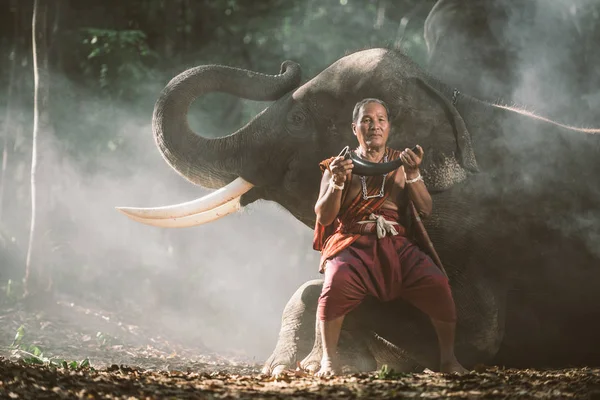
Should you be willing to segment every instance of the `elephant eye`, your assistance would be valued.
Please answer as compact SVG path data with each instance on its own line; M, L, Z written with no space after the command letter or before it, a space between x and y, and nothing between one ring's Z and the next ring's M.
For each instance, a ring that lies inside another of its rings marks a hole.
M302 124L305 119L305 116L301 113L294 113L293 115L292 113L291 121L293 124L298 125Z
M310 119L304 110L296 110L287 115L287 131L293 136L306 136L310 130L309 124Z

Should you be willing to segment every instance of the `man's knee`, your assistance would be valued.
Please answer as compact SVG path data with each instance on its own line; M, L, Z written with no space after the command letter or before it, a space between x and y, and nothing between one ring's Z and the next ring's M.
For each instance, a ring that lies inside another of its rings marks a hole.
M354 272L352 268L349 264L345 263L328 263L325 272L325 277L322 292L331 291L339 291L352 285L354 281L353 276Z
M349 264L330 265L326 268L334 267L327 271L321 294L318 303L318 318L323 321L330 320L344 315L357 306L361 302L365 295L364 290L360 285L357 285L353 269Z

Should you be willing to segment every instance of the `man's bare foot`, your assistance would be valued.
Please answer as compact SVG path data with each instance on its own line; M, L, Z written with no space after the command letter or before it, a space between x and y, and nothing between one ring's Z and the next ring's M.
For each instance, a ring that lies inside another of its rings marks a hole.
M454 359L444 362L443 361L440 365L440 372L445 373L465 373L470 372L465 368L454 358Z
M316 374L317 377L322 377L333 376L337 374L334 367L334 363L332 359L327 357L324 357L321 361L321 365L319 370Z

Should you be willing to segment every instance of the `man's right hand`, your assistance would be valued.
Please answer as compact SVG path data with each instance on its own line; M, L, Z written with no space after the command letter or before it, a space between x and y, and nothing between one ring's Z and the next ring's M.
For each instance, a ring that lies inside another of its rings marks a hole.
M351 159L345 159L341 156L336 158L330 163L330 168L334 182L338 185L345 183L351 172L353 167L353 163Z

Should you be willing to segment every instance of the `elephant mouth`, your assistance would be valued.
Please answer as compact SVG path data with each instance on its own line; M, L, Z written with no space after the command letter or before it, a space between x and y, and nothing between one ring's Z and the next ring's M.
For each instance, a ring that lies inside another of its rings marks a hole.
M178 204L166 206L149 208L119 207L116 209L135 221L148 225L167 228L180 228L196 226L214 221L242 209L241 200L241 196L245 194L252 189L255 185L239 177L225 186L198 199Z

